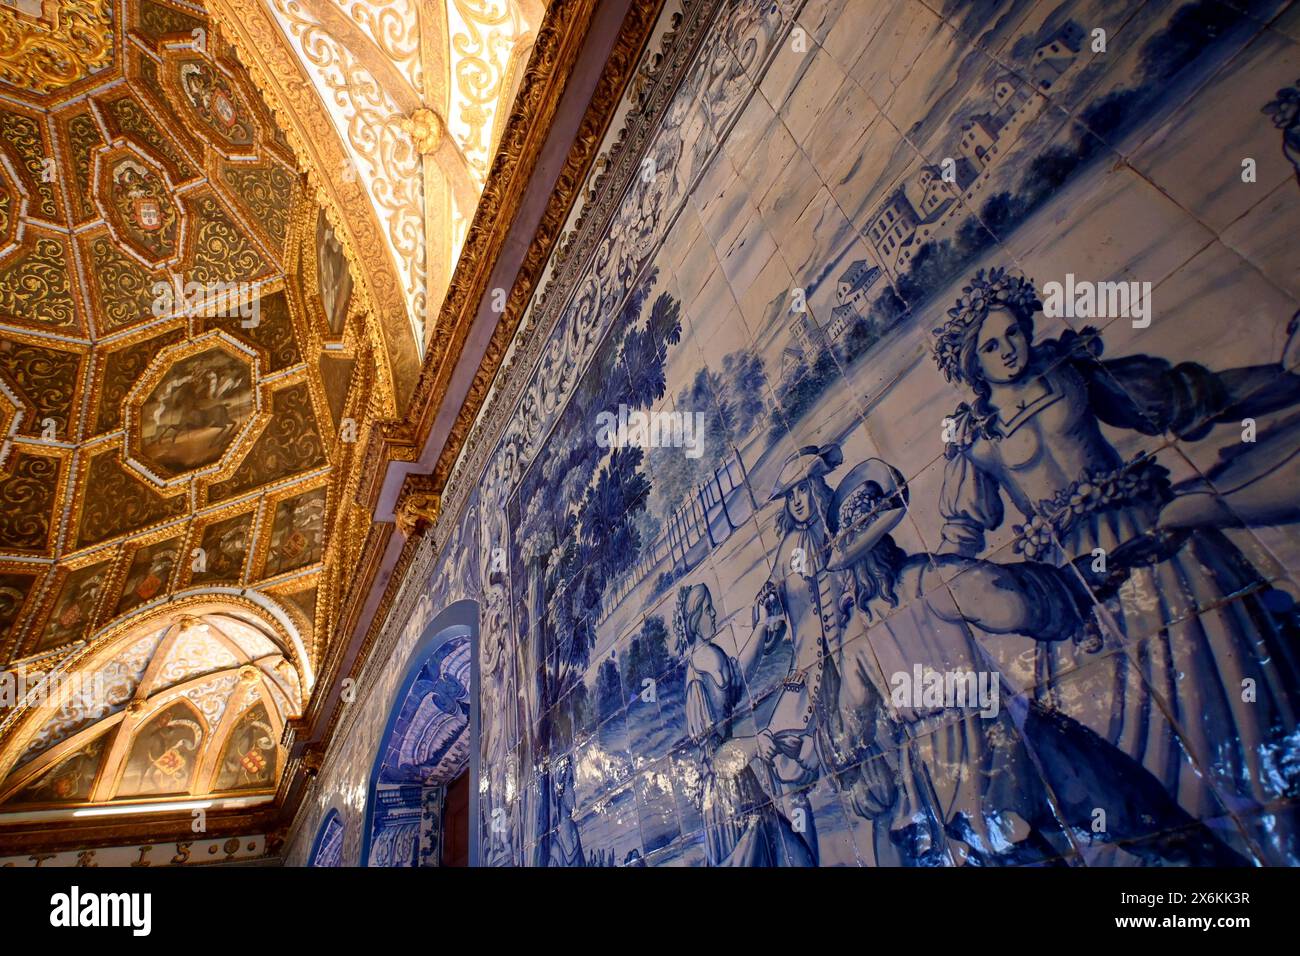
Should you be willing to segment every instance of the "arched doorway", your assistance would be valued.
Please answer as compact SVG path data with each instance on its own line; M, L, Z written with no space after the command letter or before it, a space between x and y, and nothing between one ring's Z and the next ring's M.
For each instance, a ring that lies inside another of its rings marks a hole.
M421 866L472 865L477 861L475 828L470 826L478 800L474 781L478 764L477 657L477 604L471 600L454 603L430 622L412 652L393 701L371 774L362 850L364 866Z
M342 859L344 828L339 812L334 808L327 815L320 827L314 842L308 865L310 867L339 867L343 866Z

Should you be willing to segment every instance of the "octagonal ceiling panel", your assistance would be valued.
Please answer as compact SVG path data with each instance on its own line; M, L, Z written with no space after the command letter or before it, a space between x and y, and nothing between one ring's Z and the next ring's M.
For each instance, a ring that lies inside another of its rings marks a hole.
M131 719L131 739L183 753L194 743L205 755L191 777L149 781L120 730L97 738L93 722L124 712L116 696L74 726L36 731L32 743L49 765L14 788L12 805L220 788L273 785L284 760L255 747L266 727L278 728L304 705L314 655L327 646L340 573L362 545L331 532L356 525L348 493L375 408L391 407L391 388L377 367L383 344L353 287L347 253L332 237L303 172L243 65L195 4L177 0L2 2L0 11L0 669L38 671L96 658L101 643L182 603L239 594L262 603L222 625L238 664L190 674L186 691L146 674L159 647L189 660L191 641L146 642L122 658L119 675L149 706ZM105 51L68 47L66 30L96 18ZM0 757L15 745L11 733L24 714L0 703ZM261 668L256 697L236 693L244 664ZM287 641L296 648L277 664L260 662ZM33 67L30 50L64 58ZM55 757L44 752L54 742L67 747ZM13 67L22 49L30 70ZM275 620L273 639L258 615Z
M169 51L164 69L165 87L169 98L195 121L195 127L213 145L232 156L250 155L259 133L257 121L235 84L218 66L201 57Z
M173 188L161 166L135 145L128 145L99 151L95 156L96 178L95 195L105 220L119 245L130 252L146 266L159 267L178 261L181 252L180 241L184 227L183 211L173 197Z
M125 458L136 470L165 487L186 479L219 471L235 462L262 407L258 352L218 331L195 340L175 344L162 351L126 398Z

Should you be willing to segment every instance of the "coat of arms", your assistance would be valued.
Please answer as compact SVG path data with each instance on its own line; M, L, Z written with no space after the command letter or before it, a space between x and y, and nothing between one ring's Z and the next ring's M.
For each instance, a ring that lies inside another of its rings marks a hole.
M250 122L243 116L238 99L225 78L208 64L200 61L192 61L183 64L180 69L180 83L186 99L190 105L207 124L232 144L249 146L253 141L253 129Z
M256 776L262 773L266 767L267 762L263 756L255 748L249 750L242 755L240 759L240 764L251 776Z
M234 105L224 91L218 89L213 93L211 102L213 114L227 130L233 129L238 120L238 114Z
M158 173L137 160L128 157L120 159L111 169L111 199L120 227L128 233L128 239L148 254L161 258L169 257L174 251L178 228L177 212Z
M308 544L308 539L301 531L295 530L288 537L283 548L283 552L287 560L295 560L304 553Z
M65 629L70 629L74 628L81 623L82 617L82 610L80 604L72 603L62 610L57 619L58 624Z
M134 220L141 229L152 232L162 227L162 212L160 203L152 197L144 196L136 199L134 203Z
M143 601L147 601L153 598L159 591L164 581L156 574L151 571L140 582L135 589L135 594Z

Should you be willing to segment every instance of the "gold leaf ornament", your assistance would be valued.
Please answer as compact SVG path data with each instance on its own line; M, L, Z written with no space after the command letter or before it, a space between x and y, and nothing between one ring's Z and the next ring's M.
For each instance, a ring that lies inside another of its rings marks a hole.
M40 18L21 14L7 5L0 5L0 81L37 93L47 93L71 84L108 65L113 58L112 0L62 0L58 3L46 4Z
M409 134L418 152L425 155L433 153L441 143L445 130L442 120L433 110L421 107L412 112L410 117L402 119L399 124L402 130Z

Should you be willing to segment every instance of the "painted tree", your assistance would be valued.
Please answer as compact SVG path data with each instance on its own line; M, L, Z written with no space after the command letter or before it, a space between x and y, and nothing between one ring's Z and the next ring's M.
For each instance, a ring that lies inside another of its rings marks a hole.
M680 306L669 293L658 295L646 314L646 300L657 276L654 269L630 295L571 398L540 459L543 463L520 487L526 516L516 534L517 548L531 542L526 559L530 593L535 590L537 616L529 639L537 643L529 655L539 663L535 679L538 704L532 757L544 793L552 792L550 757L566 752L573 742L563 738L571 724L554 719L553 706L580 683L590 661L607 586L636 563L643 543L636 519L644 511L650 490L642 448L602 448L597 442L597 414L625 407L648 411L666 392L665 362L668 350L681 339ZM548 834L565 821L551 819L558 801L543 799L533 817L539 860L549 860ZM540 544L555 541L548 550Z

